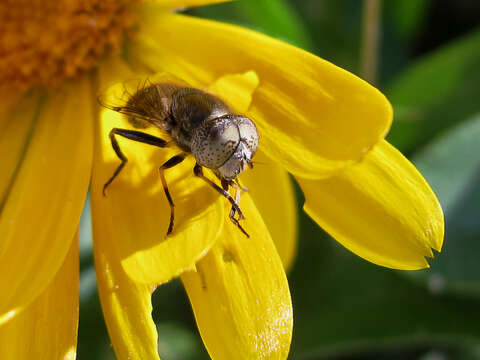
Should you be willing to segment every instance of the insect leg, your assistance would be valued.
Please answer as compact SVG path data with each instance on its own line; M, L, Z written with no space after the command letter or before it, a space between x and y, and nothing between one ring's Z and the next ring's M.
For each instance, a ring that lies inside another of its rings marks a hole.
M239 215L239 219L235 219L236 209L233 205L230 211L229 217L235 224L241 228L239 224L238 225L238 220L241 220L240 213ZM240 190L237 188L235 188L235 202L238 206L240 199ZM241 230L244 232L242 228ZM248 238L248 234L246 234L247 236Z
M230 186L235 189L235 203L238 208L238 205L240 201L240 190L248 191L248 189L246 188L241 187L238 182L238 179L235 179L236 183L232 181L228 181L223 179L221 180L222 188L226 191L228 191L229 186ZM230 219L234 218L235 215L237 211L236 212L236 207L232 205L232 207L229 215ZM239 220L243 219L243 218L240 213L239 216Z
M235 188L235 184L243 191L247 192L250 190L246 187L242 187L240 183L239 182L238 177L237 179L236 177L235 182L236 183L232 183L233 188L234 186Z
M114 173L108 181L104 184L103 189L103 196L105 196L106 189L116 177L124 167L128 160L124 154L123 154L115 137L115 135L119 135L126 138L131 140L148 144L160 147L167 147L167 141L149 134L138 131L125 129L113 128L110 132L109 136L111 141L112 146L117 156L121 160L121 164L117 168Z
M174 223L174 204L169 191L164 173L164 170L173 167L181 162L185 159L186 155L185 154L181 154L172 157L162 165L159 169L161 179L164 191L170 206L171 211L170 220L169 226L167 232L167 236L172 232Z
M203 172L202 167L196 164L194 168L194 174L202 179L206 182L218 192L226 198L227 198L232 205L232 210L229 217L234 224L249 238L248 234L242 227L239 223L239 220L233 217L236 211L239 215L239 219L244 219L243 213L236 202L227 191L223 189L208 178L204 176ZM226 185L221 184L224 186ZM227 188L228 190L228 185Z

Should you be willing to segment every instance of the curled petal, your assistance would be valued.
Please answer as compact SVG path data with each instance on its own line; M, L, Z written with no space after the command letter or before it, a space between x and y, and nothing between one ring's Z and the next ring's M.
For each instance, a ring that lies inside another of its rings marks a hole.
M444 231L444 222L443 213L435 195L427 183L415 167L397 150L383 140L365 157L364 161L329 179L312 181L297 178L306 198L305 210L316 222L345 247L360 256L374 263L396 269L411 270L429 267L425 257L433 257L431 248L440 251L442 246Z
M212 359L287 359L292 333L292 306L286 277L282 265L268 231L248 194L242 197L241 206L246 218L244 224L251 237L247 238L231 223L225 224L223 232L211 251L197 263L196 271L185 272L181 277L191 302L202 338Z
M242 74L231 74L225 75L215 81L208 89L211 92L215 94L227 102L237 113L246 113L251 105L252 95L258 86L259 82L258 76L254 71L250 70Z
M94 165L91 190L92 196L92 214L95 264L99 293L103 312L111 340L118 359L159 359L157 348L157 331L151 316L152 307L151 302L151 294L155 287L149 285L135 282L127 275L122 267L121 263L125 256L125 241L130 247L137 235L140 246L132 251L133 254L141 249L143 231L148 230L140 228L142 232L136 233L130 218L128 214L133 214L134 221L136 212L146 215L142 211L145 204L129 198L137 194L130 194L123 189L129 189L129 185L120 179L108 189L107 197L102 197L102 189L103 185L118 164L118 159L106 150L111 150L111 146L106 140L110 129L118 124L109 123L108 119L96 123ZM102 85L110 84L118 79L122 75L128 78L131 74L130 70L121 60L111 60L100 71ZM104 170L106 158L112 163ZM137 186L144 180L135 176ZM118 206L121 210L117 213L114 206ZM143 197L139 200L148 200ZM122 189L115 188L116 185Z
M98 227L94 220L93 227L95 240L94 245L95 264L99 294L105 319L112 344L116 355L119 360L126 359L130 360L159 359L157 348L157 331L151 316L152 309L151 300L151 294L154 288L148 285L136 283L127 276L120 265L120 260L115 251L115 244L99 236L97 232ZM93 220L101 215L93 211Z
M149 285L164 283L187 269L193 268L196 261L208 251L215 241L223 226L223 200L200 179L195 177L193 173L194 162L191 157L186 159L180 164L165 171L166 181L175 206L175 221L172 235L166 236L170 218L170 209L159 175L159 167L173 156L183 152L172 144L165 148L157 147L116 136L122 153L128 158L128 162L119 175L106 190L106 197L102 193L103 186L121 163L114 151L108 133L114 128L136 129L126 121L125 116L108 109L102 109L96 136L96 147L92 185L92 204L94 212L101 215L96 220L96 236L115 245L115 251L118 255L124 270L131 279ZM123 62L113 62L104 67L101 72L102 84L111 82L111 78L136 78L140 80L142 76L135 76ZM147 129L137 129L168 140L170 139L157 128L151 127ZM119 87L121 94L124 84L120 83L114 86Z
M259 85L253 95L252 105L246 114L254 120L260 132L262 150L270 157L280 162L283 167L294 175L312 179L328 177L342 168L360 160L388 131L392 118L391 105L379 91L362 80L342 69L309 53L288 44L240 27L158 11L147 7L143 18L142 25L129 53L138 61L148 66L154 71L166 71L177 75L195 86L206 87L225 74L233 74L253 70L258 75Z

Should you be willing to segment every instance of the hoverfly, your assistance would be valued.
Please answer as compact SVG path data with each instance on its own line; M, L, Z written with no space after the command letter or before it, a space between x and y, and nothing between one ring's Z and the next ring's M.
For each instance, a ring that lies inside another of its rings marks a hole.
M147 80L130 93L124 87L123 103L115 104L99 96L99 102L103 106L126 116L129 123L136 129L144 129L151 126L159 128L179 149L179 153L171 158L159 167L160 179L171 210L167 236L174 230L174 203L168 188L164 171L179 164L187 157L191 155L197 160L193 170L194 175L202 179L230 202L232 207L228 218L249 238L248 234L238 222L245 218L239 206L240 190L247 190L240 186L237 176L247 167L253 168L252 158L257 150L259 138L257 129L252 120L245 116L237 114L221 99L203 90L189 86L180 81L153 81ZM120 148L115 136L120 136L135 141L163 148L168 146L169 141L138 130L112 128L109 135L112 147L121 162L102 188L104 197L108 187L119 174L127 162L127 158ZM221 187L205 176L203 172L204 167L212 170L220 182ZM236 193L234 199L229 192L229 187L234 188Z

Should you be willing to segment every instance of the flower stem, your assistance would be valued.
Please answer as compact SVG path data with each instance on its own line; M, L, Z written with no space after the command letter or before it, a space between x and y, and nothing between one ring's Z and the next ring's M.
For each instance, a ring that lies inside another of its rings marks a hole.
M364 0L363 13L362 45L361 56L361 74L364 79L372 84L375 84L377 80L378 62L379 34L379 29L381 13L381 0Z

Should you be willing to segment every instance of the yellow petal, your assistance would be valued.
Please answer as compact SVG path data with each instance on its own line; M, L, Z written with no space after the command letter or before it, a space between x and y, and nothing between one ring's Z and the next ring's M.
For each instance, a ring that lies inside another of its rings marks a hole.
M225 200L218 197L216 192L193 174L194 161L191 157L173 168L166 170L165 174L171 195L175 204L175 223L172 235L166 237L170 216L170 209L160 180L158 168L171 157L182 152L173 146L166 148L160 148L117 137L121 150L129 160L126 166L107 190L107 197L102 196L103 185L109 179L120 162L113 150L108 133L115 127L133 129L123 115L107 109L101 111L100 126L97 132L95 160L91 191L94 216L98 216L96 223L95 237L100 237L112 245L112 250L117 253L123 268L132 279L147 284L157 284L164 283L187 269L191 269L197 260L207 252L215 241L222 228L224 222L223 205ZM112 77L128 77L129 69L123 63L112 63L105 66L101 72L102 83L108 83ZM146 132L170 140L167 136L154 128L148 128ZM115 84L121 95L125 84ZM108 91L114 96L116 88Z
M242 173L242 182L249 188L249 192L261 214L271 234L285 269L289 269L295 256L297 237L297 217L293 185L287 172L267 157L260 150L253 159L258 164L253 171L246 171ZM207 89L229 103L238 113L245 113L251 104L252 96L259 83L258 77L254 71L249 71L242 74L229 74L218 79Z
M211 251L198 262L196 271L186 272L181 277L191 302L202 338L212 359L287 359L292 333L292 306L285 273L268 231L249 196L245 194L241 200L241 206L246 218L243 222L251 237L247 238L230 222L224 225L224 231Z
M201 6L218 3L227 2L232 1L230 0L158 0L159 5L171 9L182 9L192 7Z
M79 308L78 292L79 274L78 245L78 235L73 241L66 242L71 244L70 249L63 263L53 279L39 296L21 312L7 323L0 326L0 359L4 360L51 359L62 359L67 360L75 358L76 350Z
M110 242L111 239L99 237L96 231L98 218L102 215L93 213L95 266L97 277L97 281L102 308L110 337L117 359L139 360L150 359L148 360L159 359L157 348L157 331L151 316L152 309L151 300L151 293L154 288L149 286L136 283L129 279L121 268L120 259L114 250L115 243Z
M137 40L132 41L130 55L148 66L154 71L165 71L176 75L198 87L205 87L225 74L242 73L249 70L255 71L260 81L247 115L254 120L259 130L262 150L270 157L278 161L292 174L313 179L329 176L343 167L358 161L385 135L390 126L392 118L391 105L379 91L362 80L324 60L288 44L240 27L153 10L146 6Z
M444 231L443 213L436 197L427 183L415 167L397 150L383 140L365 157L364 161L348 169L340 175L322 181L313 181L297 179L306 197L305 211L321 226L343 245L356 254L374 263L391 268L409 270L424 268L429 266L424 256L432 256L431 248L441 251Z
M3 156L2 160L0 182L0 208L11 185L20 164L25 153L25 148L28 144L28 140L38 115L39 104L40 100L38 94L29 94L23 98L14 106L7 111L4 110L0 112L0 154L8 154L8 156Z
M259 151L253 159L256 163L253 169L244 171L241 176L242 185L247 187L252 198L270 232L285 269L289 270L296 255L298 229L297 209L293 185L288 173Z
M17 171L0 216L0 295L0 315L19 307L23 307L35 299L51 281L63 262L79 221L89 182L92 154L92 100L90 87L86 80L70 84L50 96L42 108Z
M254 161L260 161L260 166L255 168L255 171L245 171L242 178L247 186L252 188L250 192L261 214L269 229L285 268L289 268L294 257L296 249L297 227L297 218L292 184L286 171L259 152L255 157ZM219 96L229 103L238 113L245 113L251 104L252 96L259 83L258 77L254 71L248 71L242 74L227 74L216 80L207 90Z
M212 85L209 86L208 90L221 98L229 104L233 109L239 113L246 113L251 103L253 94L259 83L258 75L253 71L248 71L242 74L230 74L223 76L215 81Z

